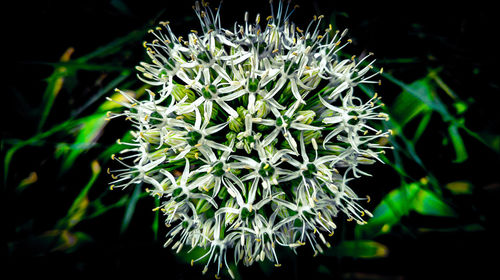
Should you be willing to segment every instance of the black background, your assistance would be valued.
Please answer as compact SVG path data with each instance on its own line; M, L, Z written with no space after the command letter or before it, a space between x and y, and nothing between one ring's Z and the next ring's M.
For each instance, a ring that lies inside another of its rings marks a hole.
M307 26L313 14L334 17L338 29L349 28L349 33L354 42L348 51L354 54L369 51L374 52L384 69L401 80L409 83L426 75L429 69L442 68L441 76L461 98L474 100L466 116L469 127L477 131L488 131L498 134L498 81L496 77L499 59L498 46L495 40L498 35L498 17L492 7L478 3L440 5L436 2L403 2L391 4L309 0L292 2L301 5L292 18L300 26ZM424 160L445 182L465 178L474 182L481 189L470 197L455 202L460 214L460 221L446 221L409 215L403 222L408 227L377 239L390 247L388 258L371 260L323 257L311 258L309 252L302 252L295 258L287 256L283 260L283 267L272 269L272 274L265 274L256 266L239 270L244 279L269 278L303 279L307 278L322 279L340 278L351 279L460 279L464 278L479 279L495 271L499 249L496 229L498 209L498 156L471 139L466 139L472 163L463 165L443 164L445 156L453 158L453 152L427 146L422 148ZM19 1L3 9L4 72L2 78L8 87L2 95L2 137L23 139L30 136L36 125L32 120L34 110L41 101L45 84L44 80L53 69L41 62L56 62L68 47L75 47L74 57L78 57L134 30L144 27L144 38L147 38L146 30L161 20L169 20L174 31L181 36L198 25L189 1ZM43 255L25 254L8 258L7 269L21 275L31 272L49 276L98 275L127 276L137 272L142 279L150 276L166 279L197 279L201 277L202 266L191 267L177 260L169 249L162 249L162 235L154 241L150 228L153 217L151 213L151 201L139 202L130 230L119 236L121 211L110 218L94 220L91 224L83 223L82 228L91 233L95 241L73 254L53 253ZM264 18L269 14L268 1L224 1L222 8L222 25L229 27L236 20L242 23L244 11L249 11L252 19L259 11ZM418 226L479 221L487 230L479 232L437 232L426 234L414 234ZM28 206L32 201L7 201L2 208L6 227L5 231L10 238L16 235L13 225L19 210ZM70 195L59 194L53 201L35 202L53 217L42 221L56 221L59 209L66 209L70 201L64 202ZM140 43L130 46L130 58L122 64L131 67L136 65L143 49ZM390 102L401 91L385 82L381 94ZM397 178L386 178L380 193L387 192L398 184ZM19 92L28 105L22 108L8 105L19 103L12 91ZM331 276L317 271L319 263L329 267ZM411 58L413 63L391 63L398 58ZM381 167L381 174L392 174L387 167ZM62 95L59 102L67 102L71 97ZM39 224L35 228L50 228L50 224ZM50 180L45 180L39 187L50 186ZM64 110L52 117L65 117ZM37 165L26 156L27 164ZM212 279L213 273L204 277Z

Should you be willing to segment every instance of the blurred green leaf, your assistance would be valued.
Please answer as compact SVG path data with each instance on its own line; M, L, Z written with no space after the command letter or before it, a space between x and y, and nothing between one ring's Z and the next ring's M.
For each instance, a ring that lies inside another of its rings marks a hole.
M448 217L455 216L454 210L449 206L437 195L431 191L422 187L420 183L405 184L387 194L377 206L373 212L373 216L366 225L357 226L358 236L365 238L371 238L380 234L389 232L392 227L400 221L402 217L408 215L411 211L415 211L420 214L425 215Z
M122 224L120 229L120 233L124 233L128 227L131 221L133 214L134 214L136 205L138 201L141 196L141 190L142 184L137 184L139 185L136 185L134 190L130 198L126 207L125 213Z
M193 248L189 248L189 250L183 250L179 251L176 255L179 260L188 264L192 263L192 265L196 265L198 263L193 261L196 260L200 258L205 255L208 251L208 249L202 248L197 246ZM199 261L199 262L203 264L203 261L209 257L207 255L205 258Z
M107 193L103 193L101 197L98 198L91 201L90 200L89 209L85 218L86 219L92 219L100 216L113 209L124 207L126 206L129 201L129 197L125 196L121 197L117 202L113 203L104 203L102 202Z
M94 145L97 139L100 135L104 127L107 123L105 115L101 113L97 113L89 117L86 122L82 124L78 134L72 146L73 148L68 150L61 165L60 173L63 174L73 166L74 162L78 156L82 153L86 151Z
M430 106L422 101L415 93L421 96L425 95L429 92L434 91L433 86L429 83L430 79L420 79L409 85L406 85L402 93L398 95L398 96L390 108L391 117L403 128L406 124L418 115L424 112L431 110Z
M114 143L106 148L106 150L99 155L99 160L104 161L108 160L114 154L116 154L122 150L123 150L123 144L121 144L117 141L118 142ZM125 142L130 142L134 139L133 138L129 130L123 137L122 137L120 141Z
M71 167L78 156L89 149L95 144L102 133L109 120L106 117L106 111L122 107L118 103L107 100L101 104L96 113L87 117L87 121L82 124L77 135L72 149L67 150L68 153L63 160L60 173L64 173ZM126 102L125 98L120 93L114 93L111 99L121 102ZM116 83L112 82L112 86L108 86L103 92L110 91ZM121 82L121 77L118 78Z
M449 126L448 130L456 155L456 159L452 162L459 163L464 162L468 157L467 151L466 150L465 145L458 131L458 126L455 124L453 124Z
M155 211L155 216L153 221L152 228L154 236L154 240L157 240L158 236L159 225L160 215L160 211ZM155 204L155 208L153 209L158 209L160 206L160 199L156 199L154 200Z
M82 245L87 242L93 239L87 234L83 232L72 232L68 230L62 230L60 231L54 231L54 234L58 234L57 242L54 247L52 251L61 251L66 253L70 253L74 252Z
M419 214L433 216L451 217L456 216L455 211L441 199L437 195L430 191L413 184L414 188L418 187L414 198L411 202L412 209L419 213Z
M117 39L106 45L101 47L90 53L75 60L76 62L83 63L95 58L106 57L106 56L115 54L120 52L124 45L130 44L134 44L140 41L144 36L143 29L139 29L131 32L124 36Z
M41 113L40 120L38 124L38 131L40 132L42 129L49 114L53 104L64 83L64 79L69 73L68 69L63 66L57 66L54 71L47 79L47 84L42 101L41 109ZM68 48L62 56L60 60L62 62L68 62L74 50L73 48Z
M467 103L462 101L457 101L459 102L455 102L453 105L455 108L458 115L462 114L468 109L468 105Z
M413 143L417 143L420 138L423 134L429 123L431 119L432 113L432 111L429 111L425 112L421 119L419 124L414 134L412 141Z
M384 245L378 242L370 240L346 240L326 251L327 256L347 257L360 258L376 258L387 257L388 253L388 248Z
M34 183L38 180L38 177L37 172L33 171L26 178L21 181L16 190L17 192L21 192L28 186Z
M456 195L467 194L472 194L474 187L470 182L464 181L454 181L456 182L451 182L445 185L445 188L451 191L451 193L452 193Z
M435 88L430 81L430 77L425 77L416 81L409 85L397 79L391 75L386 73L381 74L390 81L395 84L399 86L403 89L403 92L407 92L424 104L433 110L441 114L445 123L454 119L452 115L451 115L443 102L439 98L436 93Z
M26 140L22 140L17 142L13 146L8 149L4 158L4 184L6 184L8 176L9 168L14 155L18 150L26 146L35 145L40 145L47 138L59 132L64 131L68 131L76 127L85 123L89 119L88 117L84 117L76 120L70 119L65 121L59 124L44 132L37 133L36 135Z
M58 223L57 228L62 229L70 229L80 222L84 217L86 213L89 204L88 193L90 189L94 184L98 177L101 171L101 168L98 162L95 159L91 164L92 175L89 181L83 189L82 189L70 208L65 218L61 219Z

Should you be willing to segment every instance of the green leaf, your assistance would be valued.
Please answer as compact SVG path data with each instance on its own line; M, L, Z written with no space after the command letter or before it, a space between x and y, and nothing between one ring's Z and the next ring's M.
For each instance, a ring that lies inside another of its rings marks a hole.
M370 240L347 240L340 243L340 244L326 251L327 256L349 257L358 258L377 258L386 257L388 254L388 248L384 245L378 242Z
M160 217L159 212L161 211L155 211L155 217L153 221L152 228L154 236L154 240L156 240L158 239L159 221ZM160 199L155 199L155 209L158 209L160 206Z
M75 148L69 150L61 166L60 172L63 173L67 171L73 164L77 157L91 148L95 144L102 133L109 120L106 119L106 111L122 107L121 105L115 102L107 100L101 104L96 113L87 117L87 121L82 124L79 130L73 145ZM108 92L126 76L122 75L116 79L101 92ZM119 93L115 92L111 99L121 102L126 102L124 97Z
M410 121L418 115L423 112L431 110L428 104L424 103L421 98L418 98L418 96L423 96L430 92L434 91L434 87L430 84L428 79L420 79L409 85L407 87L396 99L390 108L391 118L395 119L402 128ZM418 95L414 93L418 93Z
M101 171L101 168L98 162L94 160L91 164L92 175L89 181L83 189L82 189L70 208L66 216L58 222L57 227L59 229L65 229L69 230L81 221L84 217L86 213L89 204L88 193L91 187L93 186Z
M42 101L41 110L42 112L38 126L39 133L42 129L49 114L53 104L64 83L64 77L68 76L70 71L65 67L59 66L54 69L54 71L47 79L47 84ZM60 60L62 62L68 62L74 50L73 48L69 48L62 56Z
M99 160L106 161L114 154L116 154L121 151L123 150L123 144L121 144L118 140L117 142L111 145L103 152L99 155ZM129 130L120 140L122 142L132 142L133 138Z
M14 155L18 150L26 146L36 145L43 141L50 136L61 131L68 131L79 125L80 125L86 122L88 118L85 117L80 119L74 120L73 119L67 120L60 124L56 125L50 129L44 132L38 133L34 136L26 140L18 142L10 148L8 149L4 158L4 184L6 184L10 165Z
M82 124L74 143L71 145L73 149L69 149L67 156L66 154L62 163L60 173L63 174L73 166L74 162L78 156L82 153L86 151L94 145L98 138L101 134L104 127L107 123L105 115L101 113L96 114L92 115Z
M449 126L448 130L456 155L456 159L452 162L459 163L464 162L468 157L468 155L463 141L458 131L458 127L457 124L453 124Z
M467 194L472 194L474 187L470 182L464 181L454 181L456 182L451 182L445 185L445 188L451 191L451 193L452 193L456 195Z
M91 59L96 58L104 57L118 53L122 49L124 45L131 44L138 42L144 35L143 29L139 29L131 32L124 36L115 40L108 44L99 48L92 52L75 60L78 62L86 62Z
M412 140L413 143L416 143L420 138L427 127L427 126L430 121L432 115L432 111L425 112L416 130Z
M390 81L395 84L401 87L405 91L412 95L418 99L433 110L441 114L444 121L450 121L454 119L448 111L446 107L442 101L438 97L435 91L434 86L429 82L430 78L426 77L416 81L409 85L397 79L391 75L386 73L381 74Z
M405 184L398 188L390 192L385 196L373 212L373 216L366 225L361 225L356 228L358 236L365 238L369 238L389 232L393 226L400 222L402 217L408 215L411 211L415 211L420 214L425 215L448 217L455 216L454 210L449 206L438 196L433 192L422 187L420 183L413 183L409 184Z
M414 199L412 202L412 206L413 210L414 210L420 214L424 215L435 216L448 217L452 217L456 215L454 210L435 194L432 192L419 187Z
M120 229L120 233L124 233L128 227L131 221L133 214L134 214L136 205L140 197L142 184L137 184L128 202L122 224Z

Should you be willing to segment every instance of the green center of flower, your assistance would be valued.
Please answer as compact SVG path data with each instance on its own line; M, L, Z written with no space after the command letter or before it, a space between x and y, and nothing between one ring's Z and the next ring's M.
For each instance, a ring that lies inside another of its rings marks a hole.
M255 211L250 211L248 208L244 207L241 210L240 217L243 219L245 219L251 216L254 212Z
M360 114L356 111L350 111L349 110L348 115L352 117L346 122L350 125L357 125L359 122L359 118L358 118Z
M287 75L290 75L294 73L299 68L299 64L291 61L286 61L284 65L284 69Z
M225 171L223 169L224 164L222 162L218 162L218 163L214 165L212 170L211 173L212 174L215 176L219 177L225 174Z
M257 50L259 55L260 55L266 50L267 46L266 42L258 42L254 43L254 46L256 50Z
M306 165L307 169L308 170L305 170L301 173L307 178L313 178L315 173L317 172L317 169L315 165L311 163L310 163Z
M267 178L267 177L271 177L275 172L275 168L270 165L271 164L266 163L262 163L258 172L261 176Z
M203 52L200 52L197 56L198 59L206 63L209 63L211 58L209 54L207 52L201 51Z
M153 112L152 112L149 118L149 124L152 125L157 125L162 123L163 121L162 122L163 117L159 112L155 111Z
M179 202L187 198L187 195L182 193L183 191L181 187L177 188L172 192L172 196L176 202Z
M212 85L207 86L203 88L202 89L202 94L205 99L211 99L217 92L217 87L211 84Z
M202 137L202 136L199 132L195 131L191 131L187 133L187 141L189 145L194 146L197 144Z
M285 123L288 126L291 122L292 119L286 116L280 116L282 117L278 117L276 121L276 126L278 127L282 127Z
M164 68L168 70L168 71L172 71L174 69L175 65L175 62L170 56L167 60L167 61L164 66Z
M250 78L248 84L248 90L251 92L256 92L258 89L259 80L256 78Z

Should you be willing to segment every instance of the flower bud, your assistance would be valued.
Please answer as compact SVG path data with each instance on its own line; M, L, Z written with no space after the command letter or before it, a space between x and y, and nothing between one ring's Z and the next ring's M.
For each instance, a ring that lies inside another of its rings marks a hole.
M188 96L187 101L188 102L193 102L195 99L195 93L191 90L182 85L176 84L178 85L174 85L171 93L177 102L178 101L182 100L186 95Z

